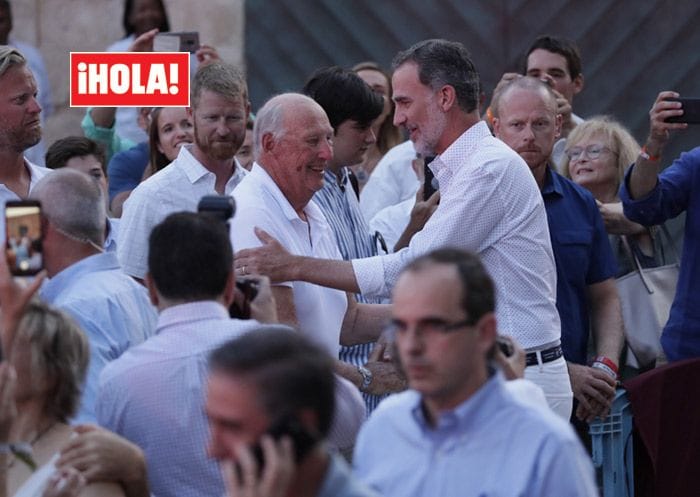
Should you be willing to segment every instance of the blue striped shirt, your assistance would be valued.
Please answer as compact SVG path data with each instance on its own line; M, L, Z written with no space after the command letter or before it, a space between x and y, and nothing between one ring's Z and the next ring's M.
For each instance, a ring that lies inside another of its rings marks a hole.
M340 171L340 183L332 171L326 170L324 177L324 187L314 195L313 200L321 209L333 231L341 254L344 260L363 258L377 255L377 248L373 236L370 232L369 227L360 210L358 200L349 181L347 168L343 167ZM339 355L339 359L357 366L365 364L373 347L374 343L368 343L347 347L342 345ZM363 393L368 413L372 411L383 397ZM357 293L356 298L359 303L380 303L381 299L368 299Z

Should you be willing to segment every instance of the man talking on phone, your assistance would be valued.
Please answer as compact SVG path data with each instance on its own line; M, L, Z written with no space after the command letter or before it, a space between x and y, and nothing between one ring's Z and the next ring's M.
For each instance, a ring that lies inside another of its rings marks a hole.
M357 481L340 455L330 455L323 442L330 430L334 408L334 359L321 348L291 330L261 329L225 343L211 355L205 408L211 432L208 454L220 461L229 496L273 497L278 496L348 497L379 497Z
M686 129L689 123L698 124L696 119L684 121L684 117L689 115L689 109L684 109L681 102L676 101L681 95L672 91L662 91L658 95L650 111L650 128L649 135L636 161L627 172L620 191L625 216L631 220L647 226L657 225L686 211L684 238L680 270L676 293L668 321L665 326L661 338L661 343L668 360L672 362L691 358L700 357L700 316L698 304L700 297L700 266L696 263L700 233L700 148L685 152L668 167L661 172L663 151L673 131Z

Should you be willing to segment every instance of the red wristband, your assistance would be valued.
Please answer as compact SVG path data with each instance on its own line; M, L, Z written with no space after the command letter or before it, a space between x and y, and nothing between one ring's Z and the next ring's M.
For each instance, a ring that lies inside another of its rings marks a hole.
M608 367L617 375L619 374L618 366L610 359L608 357L602 356L599 356L595 357L594 362L598 362L607 366Z
M641 148L640 154L642 158L648 161L652 162L656 162L660 160L661 159L661 155L655 156L653 156L648 152L646 144Z

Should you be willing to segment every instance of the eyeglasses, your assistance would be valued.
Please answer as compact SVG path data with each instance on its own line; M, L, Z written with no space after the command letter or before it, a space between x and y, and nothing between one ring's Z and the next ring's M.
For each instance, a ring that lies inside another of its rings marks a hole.
M438 318L433 318L421 322L414 327L417 335L426 336L446 334L457 330L461 328L473 326L476 323L471 319L467 319L460 321L451 323ZM389 338L393 338L398 335L402 335L406 333L409 327L405 323L393 321L385 328L384 333Z
M573 147L569 149L565 152L571 161L581 159L584 152L589 159L592 160L598 159L602 152L608 152L618 156L617 152L612 151L609 147L598 145L590 145L584 148L580 147Z

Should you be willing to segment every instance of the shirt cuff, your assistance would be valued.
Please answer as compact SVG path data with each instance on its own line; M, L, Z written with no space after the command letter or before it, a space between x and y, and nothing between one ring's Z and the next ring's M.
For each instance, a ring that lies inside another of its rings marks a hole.
M357 282L360 289L360 293L366 298L376 297L384 295L386 288L382 258L379 256L359 259L354 259L351 261Z

